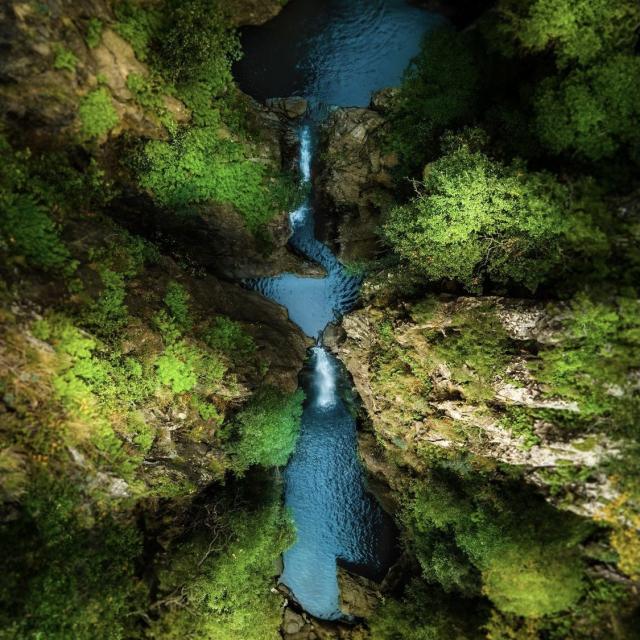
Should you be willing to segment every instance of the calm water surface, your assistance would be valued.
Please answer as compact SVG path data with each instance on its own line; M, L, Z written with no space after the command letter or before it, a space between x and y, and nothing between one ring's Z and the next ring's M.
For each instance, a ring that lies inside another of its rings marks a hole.
M293 515L297 531L296 544L284 554L284 572L280 578L307 612L325 620L344 617L340 610L336 567L340 561L370 577L381 578L394 558L394 524L365 489L363 472L357 453L356 422L352 412L351 386L341 364L320 345L319 338L325 326L351 309L357 300L361 278L350 274L327 247L314 237L313 195L290 215L293 248L325 267L326 277L316 278L287 274L250 281L246 284L286 307L290 317L306 334L318 340L318 346L313 348L300 380L306 395L300 440L285 472L285 501ZM261 100L275 96L302 95L312 103L309 119L300 128L300 172L302 183L311 183L315 132L322 118L332 106L366 106L374 90L398 84L409 61L417 53L422 36L442 20L401 0L293 0L278 17L263 27L245 29L243 36L245 58L234 69L241 89Z

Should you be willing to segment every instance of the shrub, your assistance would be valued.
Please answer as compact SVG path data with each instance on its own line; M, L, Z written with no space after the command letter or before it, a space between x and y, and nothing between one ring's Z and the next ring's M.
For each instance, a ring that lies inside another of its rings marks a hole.
M256 394L247 407L241 410L235 418L233 423L235 439L230 448L236 459L236 465L240 471L253 465L272 466L284 466L293 452L299 433L304 394L299 390L292 394L286 394L272 388L267 388Z
M212 348L234 358L246 359L254 354L256 350L256 345L252 337L245 332L241 324L225 316L218 316L211 327L207 331L204 337L206 343Z
M79 60L75 54L61 45L54 45L54 52L55 56L54 63L54 68L58 70L66 70L71 72L75 72Z
M84 137L91 138L95 138L100 137L106 134L118 124L119 118L112 101L110 93L106 88L102 87L95 90L85 96L81 102L79 109L79 115L81 123L81 132Z
M609 430L637 438L638 433L634 416L638 406L638 399L634 387L633 375L640 357L640 304L637 299L621 297L612 301L593 299L583 293L573 300L565 322L562 341L556 348L543 350L540 354L541 364L536 374L539 380L547 384L551 393L577 402L583 415L607 420Z
M480 630L482 621L481 617L474 612L474 604L458 597L447 597L437 589L428 587L418 580L414 580L405 587L404 594L398 599L387 595L382 605L378 607L369 623L372 638L376 640L472 640L479 640L484 637Z
M125 303L126 293L125 279L122 274L101 265L99 272L103 287L96 300L85 310L83 319L86 325L99 335L106 338L113 337L124 327L128 318L128 309Z
M181 343L169 346L163 354L157 359L155 364L157 369L158 377L161 383L170 387L174 393L180 393L192 390L197 385L197 375L195 370L197 359L197 355L194 350L187 347Z
M86 35L86 42L88 47L92 49L97 47L100 43L102 38L103 22L99 19L92 16L88 23Z
M94 515L95 521L86 513L86 500L73 481L56 479L41 472L32 482L21 511L0 529L0 538L3 548L12 548L12 554L3 554L0 590L2 636L8 638L62 640L69 638L80 640L119 640L132 635L136 614L146 602L146 588L136 575L136 565L142 555L142 539L134 523L119 520L111 515Z
M152 622L150 637L166 640L181 640L185 638L215 638L219 640L279 640L280 634L282 597L273 591L276 558L293 542L292 524L280 504L280 496L270 486L272 481L267 478L255 478L256 486L267 487L257 505L248 510L231 505L224 505L218 512L218 519L210 523L211 529L208 535L194 536L182 544L173 554L170 565L160 576L160 586L164 593L181 593L183 599L174 605L175 598L168 599L159 620ZM212 547L211 539L220 541ZM250 502L255 505L255 495Z
M159 38L159 51L163 65L170 78L183 84L204 75L212 95L219 94L231 81L231 62L239 57L240 50L237 36L230 29L224 15L222 3L203 0L169 0L162 29Z
M60 238L58 228L49 216L45 208L31 195L0 192L0 247L14 256L23 256L29 264L46 270L63 271L71 266L69 252Z
M430 280L456 279L472 291L481 291L485 277L500 283L516 282L534 291L541 282L567 262L567 253L580 239L584 248L594 253L605 251L606 244L601 233L583 212L572 213L572 191L557 181L550 173L530 172L520 163L508 165L492 160L481 152L472 150L465 140L455 140L452 151L425 168L424 180L417 196L410 204L393 209L384 228L385 236L400 255Z
M269 184L269 176L265 166L247 157L248 148L241 144L221 139L217 128L213 127L191 128L180 134L170 143L159 141L150 141L145 145L141 161L140 182L143 187L149 189L161 204L172 207L184 207L213 200L213 201L233 204L244 217L249 228L256 232L278 211L286 207L290 194L280 192Z
M175 281L170 281L163 301L169 310L171 317L179 329L183 332L190 331L193 325L189 303L190 296L184 286Z
M505 483L493 485L482 477L460 480L446 474L436 474L428 484L417 486L415 497L406 510L403 519L411 534L411 539L427 579L440 580L433 564L446 567L448 557L463 567L465 562L480 573L483 591L500 610L528 617L538 617L568 609L578 601L584 592L583 567L577 544L588 535L590 528L574 516L563 514L546 505L544 499ZM473 583L466 580L461 586L471 590ZM437 544L439 540L447 542L449 549ZM445 587L452 588L458 585L445 583Z

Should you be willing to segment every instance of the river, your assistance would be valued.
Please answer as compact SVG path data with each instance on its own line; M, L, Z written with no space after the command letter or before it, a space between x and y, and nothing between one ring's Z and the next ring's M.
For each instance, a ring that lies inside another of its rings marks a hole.
M278 17L261 27L246 28L241 36L245 56L234 70L241 89L258 99L296 95L305 97L310 103L309 115L300 129L299 179L309 187L310 195L289 217L292 229L291 246L325 268L325 278L287 274L250 281L246 284L287 308L291 320L318 343L311 351L300 381L306 395L300 436L295 451L285 471L285 503L291 510L297 531L296 543L284 554L284 569L280 581L289 588L298 603L312 615L327 620L345 618L339 607L338 562L358 573L377 579L382 577L395 557L394 528L390 518L366 490L363 470L358 456L355 411L356 402L344 367L321 345L321 334L327 324L338 319L357 303L361 277L351 274L315 236L312 185L315 139L323 117L334 106L367 106L374 90L398 84L409 61L418 51L423 34L441 22L440 17L399 0L293 0Z

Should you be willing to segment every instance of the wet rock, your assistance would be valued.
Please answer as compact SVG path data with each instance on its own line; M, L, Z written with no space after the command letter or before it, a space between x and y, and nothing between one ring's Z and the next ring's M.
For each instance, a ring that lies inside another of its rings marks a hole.
M398 94L399 89L391 87L393 88L385 88L378 91L373 94L371 99L370 108L373 110L383 113L387 112L391 107L395 98Z
M266 102L267 107L283 116L293 120L301 118L307 113L308 107L308 101L302 97L292 96L293 97L277 98L269 98Z
M225 8L234 26L239 26L260 25L277 16L287 3L287 0L225 0Z
M338 581L340 592L340 608L345 614L364 619L370 618L381 601L381 595L378 589L378 585L372 581L360 576L353 574L342 567L338 567Z
M331 323L324 329L322 340L323 344L330 350L335 350L346 338L346 332L340 324Z
M332 244L340 259L345 262L355 262L373 258L380 252L378 230L382 212L394 202L392 195L394 184L390 171L397 163L397 158L392 154L384 154L381 139L385 124L383 116L376 111L360 108L341 108L334 111L325 125L321 142L320 155L323 159L317 183L318 191L324 209L329 212L324 240Z

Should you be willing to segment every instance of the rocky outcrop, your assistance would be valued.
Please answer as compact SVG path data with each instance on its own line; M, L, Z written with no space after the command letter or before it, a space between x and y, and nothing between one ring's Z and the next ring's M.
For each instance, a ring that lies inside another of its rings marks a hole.
M287 606L284 611L282 629L281 633L284 640L370 640L370 632L362 625L352 625L344 623L328 622L318 620L301 611L297 611Z
M390 171L399 163L396 154L384 151L382 139L386 121L380 111L388 106L389 89L373 96L372 109L356 108L339 108L332 113L324 127L320 153L322 160L317 185L322 209L327 217L325 227L324 240L332 244L339 258L345 262L357 262L375 257L380 251L378 230L381 214L393 201L394 184Z
M401 311L389 312L370 306L345 316L341 330L331 329L327 343L342 360L351 374L377 438L376 444L365 433L361 437L362 456L373 477L378 479L381 499L393 509L393 497L385 491L384 482L397 487L402 480L395 465L388 464L378 445L421 474L426 468L421 456L424 447L470 453L475 456L522 469L526 479L546 492L555 472L566 472L569 467L582 472L582 479L568 484L562 491L547 492L550 500L578 513L594 517L616 494L602 468L603 463L619 454L622 443L615 442L605 434L573 437L555 425L551 419L536 419L528 433L513 432L503 421L504 411L512 409L541 409L548 415L580 413L579 405L549 395L544 386L537 382L531 370L537 349L544 344L552 348L561 342L563 306L550 308L536 302L496 298L445 298L437 301L435 313L422 315L407 305ZM463 365L464 385L447 362L442 340L456 333L455 318L461 314L486 313L488 308L510 340L522 347L520 354L513 356L502 373L496 372L480 391L473 385L480 384L478 375L470 365ZM390 362L388 371L379 364L380 356ZM391 333L381 337L380 328L385 323Z
M42 12L36 5L16 1L4 3L0 9L0 46L4 52L0 64L0 114L5 122L13 123L23 142L32 146L57 144L76 136L80 129L78 106L80 100L99 86L107 89L120 123L112 131L113 137L125 132L135 136L164 139L168 133L156 116L137 102L127 85L129 75L149 76L148 68L136 58L131 46L113 30L107 26L103 29L100 42L93 49L85 42L89 19L96 18L108 24L114 21L110 3L99 0L87 3L50 2ZM184 105L173 97L165 96L165 106L179 124L188 121L191 116ZM67 64L59 62L64 51L69 57Z
M225 8L229 15L233 24L236 26L260 25L277 16L289 0L227 0L225 3Z

